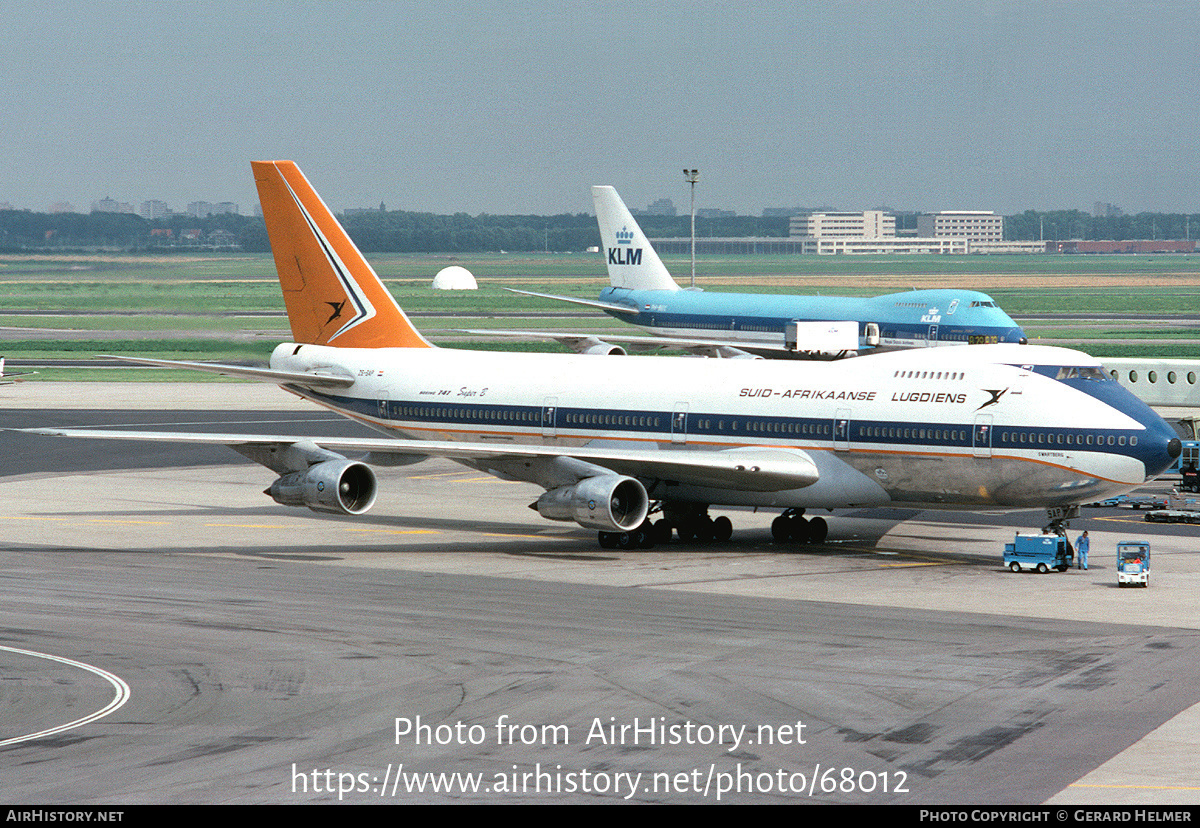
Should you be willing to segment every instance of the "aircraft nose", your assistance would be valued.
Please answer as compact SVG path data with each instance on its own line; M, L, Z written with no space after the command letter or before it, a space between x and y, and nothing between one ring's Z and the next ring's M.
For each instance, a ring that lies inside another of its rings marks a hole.
M1157 439L1152 441L1151 455L1146 459L1146 466L1147 480L1153 479L1168 470L1182 453L1182 443L1179 437L1172 430L1168 432L1169 427L1164 423L1162 429L1157 430Z

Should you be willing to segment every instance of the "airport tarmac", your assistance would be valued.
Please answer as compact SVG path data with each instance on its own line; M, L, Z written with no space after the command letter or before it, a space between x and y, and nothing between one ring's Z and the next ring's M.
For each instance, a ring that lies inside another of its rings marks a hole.
M1033 512L1006 516L882 513L830 517L830 542L818 547L781 548L769 539L772 513L729 512L736 528L728 545L677 544L627 552L599 549L593 531L551 522L527 508L539 492L440 460L380 471L381 496L366 517L340 518L279 506L261 493L275 475L229 451L0 434L0 560L8 601L0 609L5 741L32 735L103 709L128 686L128 700L104 716L70 729L5 745L2 792L10 803L354 802L854 802L915 804L1193 804L1200 798L1194 746L1200 733L1200 528L1142 523L1142 514L1117 510L1086 510L1071 528L1092 535L1091 568L1044 576L1011 574L999 564L1014 529L1035 526ZM153 427L310 434L354 427L273 388L249 384L25 384L0 389L0 428L117 422ZM1118 539L1148 537L1154 546L1150 589L1118 589L1111 557ZM433 777L404 774L461 773L432 792Z

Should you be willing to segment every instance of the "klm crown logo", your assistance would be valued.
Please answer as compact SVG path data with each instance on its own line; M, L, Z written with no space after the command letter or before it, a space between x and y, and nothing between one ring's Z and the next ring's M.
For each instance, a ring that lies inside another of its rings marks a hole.
M622 229L616 232L616 240L618 245L626 245L631 244L635 234L626 227L623 227Z

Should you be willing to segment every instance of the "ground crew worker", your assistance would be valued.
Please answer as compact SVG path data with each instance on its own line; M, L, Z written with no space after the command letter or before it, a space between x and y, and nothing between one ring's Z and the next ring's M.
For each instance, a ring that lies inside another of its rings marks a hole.
M1090 543L1086 529L1077 539L1075 547L1077 555L1077 565L1080 570L1088 570L1088 554Z

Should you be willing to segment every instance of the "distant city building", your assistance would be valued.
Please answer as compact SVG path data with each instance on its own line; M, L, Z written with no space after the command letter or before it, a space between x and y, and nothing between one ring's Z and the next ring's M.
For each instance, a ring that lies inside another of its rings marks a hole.
M226 214L238 214L238 205L230 202L212 203L202 201L190 202L187 209L187 214L199 218L203 218L211 215Z
M964 238L978 242L1003 242L1003 217L990 211L943 211L935 214L922 214L917 217L917 236L929 238Z
M1105 218L1114 218L1123 216L1124 212L1121 208L1109 203L1101 202L1096 201L1093 206L1093 216Z
M857 239L875 239L896 237L896 221L894 215L877 210L859 212L820 212L791 217L789 225L789 235L810 237L818 239L840 238Z
M132 214L136 212L130 203L119 202L107 197L91 203L91 212L120 213L125 213Z
M163 218L171 214L171 211L165 202L157 200L147 200L142 203L138 213L143 218L151 220Z
M643 215L670 216L676 216L677 212L676 208L672 201L664 198L651 203L644 211L634 211L635 215L639 213Z

